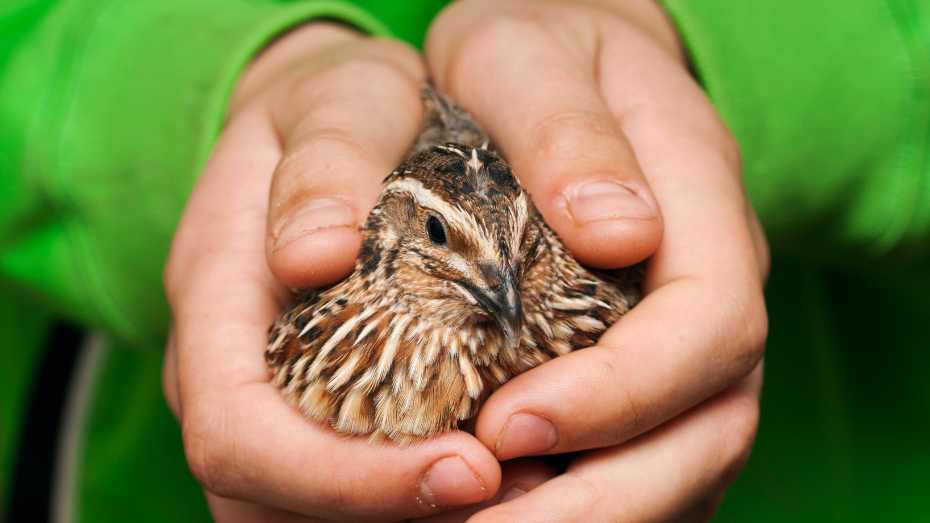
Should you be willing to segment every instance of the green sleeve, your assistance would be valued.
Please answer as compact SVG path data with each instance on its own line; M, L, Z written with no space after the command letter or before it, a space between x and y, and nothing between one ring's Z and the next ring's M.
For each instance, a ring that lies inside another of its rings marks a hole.
M813 252L837 260L865 260L883 256L925 256L930 253L930 5L924 0L893 0L869 2L789 0L734 1L730 0L662 0L682 36L701 82L742 147L745 183L776 249Z
M275 36L301 22L322 17L343 21L370 33L387 34L387 28L361 8L345 2L325 1L282 2L249 0L139 0L134 2L89 0L53 2L29 0L9 3L0 10L0 187L0 278L11 281L65 315L114 332L137 345L155 346L163 337L168 315L159 277L172 234L190 189L223 123L226 101L238 74L253 56Z

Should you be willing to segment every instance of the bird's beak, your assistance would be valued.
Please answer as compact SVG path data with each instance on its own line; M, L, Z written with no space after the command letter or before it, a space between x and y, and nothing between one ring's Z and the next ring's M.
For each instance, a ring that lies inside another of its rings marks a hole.
M509 344L514 347L518 345L522 335L523 315L519 284L512 268L508 267L496 268L493 280L496 285L490 287L487 291L471 286L465 287L474 297L478 303L495 321L503 332Z
M503 283L494 294L494 301L497 306L497 311L489 311L502 329L511 346L517 346L522 334L523 318L522 303L519 286L512 270L508 269L503 279Z

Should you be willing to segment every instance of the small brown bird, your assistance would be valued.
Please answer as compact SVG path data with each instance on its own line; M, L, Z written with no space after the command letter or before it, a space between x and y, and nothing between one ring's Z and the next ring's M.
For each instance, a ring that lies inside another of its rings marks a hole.
M286 398L308 417L331 425L337 431L407 442L455 428L473 417L486 396L512 377L557 356L595 344L603 331L639 301L640 268L601 272L583 268L566 250L552 230L546 225L506 163L489 145L489 140L465 112L431 89L425 88L426 124L408 159L385 179L383 192L362 229L363 244L353 273L345 280L326 289L304 292L270 329L266 360Z

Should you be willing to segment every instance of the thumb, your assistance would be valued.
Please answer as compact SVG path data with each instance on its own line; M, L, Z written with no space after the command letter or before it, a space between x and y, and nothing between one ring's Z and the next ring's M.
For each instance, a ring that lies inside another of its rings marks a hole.
M562 25L536 23L536 19L547 14L534 4L525 8L539 10L533 17L496 14L479 24L462 25L473 17L449 16L455 8L450 8L432 27L427 44L429 65L437 80L481 122L504 153L542 215L576 257L584 263L601 268L616 268L639 262L654 253L662 238L662 218L655 198L627 138L602 97L594 75L583 72L595 70L596 45L581 52L563 42L572 35L553 35ZM473 4L456 4L459 10L469 9Z
M283 155L274 173L271 187L266 250L270 268L278 280L292 287L316 287L339 280L351 271L361 242L359 228L381 191L382 180L399 162L412 143L421 123L420 87L423 81L422 65L414 51L398 43L371 40L355 44L349 52L339 55L324 65L301 75L272 102L271 114L283 142Z

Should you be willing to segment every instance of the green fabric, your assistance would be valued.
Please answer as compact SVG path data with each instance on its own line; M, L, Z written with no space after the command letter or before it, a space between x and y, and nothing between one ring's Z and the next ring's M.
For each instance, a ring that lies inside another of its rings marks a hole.
M303 21L319 17L350 20L372 32L384 33L383 25L348 4L323 1L292 3L209 0L193 2L183 0L132 2L90 0L65 2L14 19L15 48L0 49L0 56L10 55L0 70L0 148L5 188L0 197L0 272L41 292L59 311L91 325L103 326L139 346L158 346L166 330L168 310L162 294L160 274L173 231L197 173L205 161L224 119L226 99L237 76L254 54L279 33Z
M922 0L866 2L788 0L755 2L663 0L684 39L698 77L742 147L746 186L776 254L767 296L771 324L759 435L750 463L724 502L718 521L914 521L930 513L930 449L930 404L929 359L930 240L930 5Z
M129 350L125 347L115 346L105 352L84 435L87 446L79 467L78 486L77 523L119 522L152 523L209 521L209 513L200 487L188 471L176 422L165 404L161 391L161 356L153 352ZM131 488L124 488L130 478Z
M747 189L772 241L775 258L768 294L771 322L762 421L755 454L723 505L720 521L911 521L930 512L928 471L930 438L928 369L930 269L930 6L924 0L848 1L761 0L756 2L663 0L684 38L696 73L743 149ZM317 17L335 18L376 34L392 34L420 46L429 22L445 2L438 0L305 1L241 0L38 1L12 0L0 7L0 277L16 286L0 286L0 332L6 346L0 373L0 477L7 478L30 372L50 313L62 314L110 332L126 342L111 351L101 369L85 431L79 471L79 521L206 521L204 501L185 467L177 428L164 406L159 387L160 352L129 349L161 347L168 317L159 279L167 247L187 195L223 123L226 100L239 71L264 44L292 26Z
M386 34L385 25L351 4L328 1L288 2L236 0L61 1L17 0L0 5L0 209L0 329L5 351L0 373L0 500L6 500L18 429L50 313L62 315L105 330L139 348L156 349L160 352L119 354L109 366L126 367L126 379L150 388L132 396L137 410L107 411L107 404L126 399L125 387L105 378L100 387L81 470L82 518L87 521L123 520L120 510L146 512L150 521L193 521L206 514L201 498L181 461L177 426L164 413L157 376L168 314L159 278L172 234L189 191L224 121L226 100L241 70L268 42L301 22L322 17L344 21L373 34ZM125 450L120 463L146 465L136 469L113 465L102 445ZM158 491L164 491L166 506L149 510L143 502ZM167 435L153 443L144 439L145 433ZM135 499L129 484L145 484Z
M741 2L726 0L665 0L665 4L678 25L703 85L742 146L746 185L775 247L834 262L868 262L887 254L927 257L930 253L930 65L930 5L924 0L896 0L865 2L792 0Z
M929 315L925 299L930 293L930 273L925 270L886 274L869 274L832 270L812 270L808 263L776 256L768 297L772 326L767 354L760 429L755 448L747 469L729 493L718 520L737 522L835 521L890 522L923 521L930 512L928 471L930 467L930 422L926 421L930 406L930 359L926 357L929 338L927 331Z

